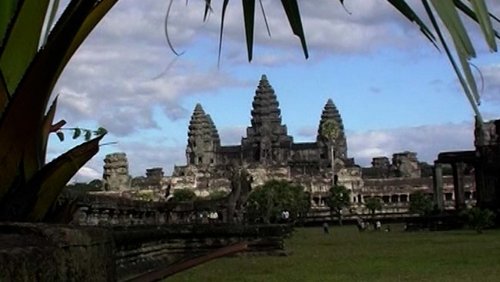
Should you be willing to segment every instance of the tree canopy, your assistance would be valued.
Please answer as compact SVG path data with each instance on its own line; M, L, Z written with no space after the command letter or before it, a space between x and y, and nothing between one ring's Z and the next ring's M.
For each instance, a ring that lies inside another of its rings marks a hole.
M340 185L333 185L330 189L328 198L326 199L326 203L330 208L337 216L340 224L342 224L342 210L350 206L350 199L351 191L344 186Z
M432 212L433 208L433 204L432 200L429 195L427 195L422 191L419 191L415 192L410 195L410 199L409 212L418 214L422 216L424 216L428 215Z
M246 210L249 221L253 222L261 220L266 223L275 223L280 221L282 212L287 210L289 214L289 220L294 221L305 216L310 207L309 195L304 190L302 186L292 184L286 181L276 180L271 180L253 190L248 198Z

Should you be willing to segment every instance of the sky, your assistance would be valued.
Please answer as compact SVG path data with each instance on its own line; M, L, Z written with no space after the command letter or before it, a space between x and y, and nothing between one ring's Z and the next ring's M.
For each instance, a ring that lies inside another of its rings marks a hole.
M444 53L434 48L418 30L385 1L373 0L347 0L345 9L335 0L298 1L310 56L305 60L298 38L293 35L279 1L262 0L271 35L267 33L260 8L257 4L254 54L252 62L247 61L241 1L230 1L226 15L221 56L218 62L218 46L221 7L215 1L207 22L203 22L204 0L174 1L167 21L166 16L169 1L147 0L120 0L104 18L76 53L64 71L54 90L54 96L59 95L56 120L65 119L68 126L95 129L102 126L109 131L98 154L83 167L72 180L79 182L102 178L104 155L115 152L126 152L129 163L129 171L132 176L143 176L147 168L162 167L168 176L176 165L184 165L188 123L196 103L200 103L214 121L224 145L238 145L250 123L252 101L261 75L266 74L279 102L283 121L296 142L314 142L322 109L330 97L341 113L346 133L349 154L360 166L369 166L372 158L404 151L415 151L419 160L432 163L440 151L473 150L473 112ZM477 49L478 57L472 61L482 75L480 110L486 120L500 118L500 53L490 53L475 24L466 24ZM49 161L84 140L67 138L61 143L54 135L50 140L48 154ZM490 10L500 16L500 2L487 0ZM417 11L422 11L421 1L409 1ZM168 47L166 33L176 51L183 54L178 56Z

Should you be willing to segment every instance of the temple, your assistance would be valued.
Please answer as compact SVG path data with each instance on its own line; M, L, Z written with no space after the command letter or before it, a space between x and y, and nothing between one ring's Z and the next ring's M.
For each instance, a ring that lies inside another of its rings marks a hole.
M435 197L438 209L462 208L473 205L476 200L476 191L471 162L474 152L450 152L440 154L434 166L419 161L416 153L407 151L394 153L391 160L385 156L374 156L371 167L359 167L348 155L346 137L341 116L333 101L329 98L322 110L318 109L318 123L317 136L313 142L295 143L283 123L277 95L264 74L258 84L252 104L250 125L246 130L246 136L242 137L240 145L232 146L222 146L218 130L210 115L205 112L201 104L195 106L188 128L185 165L175 166L171 176L163 176L162 168L151 168L146 171L146 177L138 177L131 180L128 176L128 165L124 154L113 154L106 157L104 168L104 190L121 191L126 186L136 190L152 189L156 198L160 199L169 192L178 189L192 189L199 197L206 197L217 191L230 192L232 185L231 180L243 167L250 176L250 187L256 187L272 179L285 180L302 186L310 194L313 211L309 217L322 219L330 214L324 202L334 181L351 191L351 208L345 213L353 215L367 213L364 203L368 198L377 197L383 202L382 216L399 216L407 213L411 195L418 190ZM325 123L333 123L337 129L334 138L328 140Z
M243 137L239 146L221 146L220 140L217 129L210 116L206 114L200 104L196 104L189 126L186 156L188 166L206 167L211 166L235 165L255 167L260 166L289 166L295 169L308 169L313 168L317 169L327 167L330 163L328 151L328 142L322 134L321 129L322 124L328 120L332 120L339 125L340 131L336 139L334 151L340 165L353 160L347 160L347 148L342 119L332 100L328 100L321 115L318 130L317 141L308 143L293 143L293 137L288 134L286 125L282 125L281 112L275 93L266 76L263 75L255 92L251 113L251 124L246 131L247 136ZM185 167L176 167L176 171L180 173Z
M287 127L283 124L278 100L274 90L267 78L263 74L256 89L252 105L250 126L246 130L246 136L241 138L241 145L231 146L222 146L217 129L209 114L205 112L200 103L196 105L189 124L186 157L187 164L183 166L175 166L171 181L174 188L195 188L208 194L212 191L228 185L224 180L232 168L239 167L245 167L253 177L253 186L261 184L270 179L277 178L286 179L302 185L312 192L322 191L316 194L323 194L327 192L332 182L332 154L335 161L335 173L341 183L350 188L357 188L361 183L360 168L354 164L354 160L348 158L346 138L342 119L340 113L331 99L327 101L322 111L318 110L318 128L315 142L295 143L292 136L288 135ZM332 143L325 136L322 125L328 121L334 123L338 129L335 139Z

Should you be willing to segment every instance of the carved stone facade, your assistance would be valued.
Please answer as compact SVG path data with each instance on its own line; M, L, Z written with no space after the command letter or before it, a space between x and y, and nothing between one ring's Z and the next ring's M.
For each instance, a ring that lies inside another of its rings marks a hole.
M244 167L253 177L252 187L258 186L271 179L283 179L303 185L313 194L315 199L321 199L321 195L326 195L332 182L331 167L330 145L322 132L322 124L329 120L333 122L339 127L339 132L334 143L335 171L340 183L354 190L362 185L360 168L354 164L354 160L348 158L346 140L342 118L333 101L330 98L319 116L318 133L315 142L295 143L292 136L288 135L287 128L282 122L281 113L276 95L266 76L262 75L256 90L252 105L250 126L246 129L246 136L241 139L241 145L233 146L222 146L216 126L200 104L196 105L189 124L186 152L187 166L175 166L173 174L169 179L173 189L192 188L201 196L205 196L216 190L229 190L228 172L235 167Z
M103 190L108 191L120 191L125 190L130 188L131 178L129 174L129 170L128 161L125 153L113 153L106 155L104 160L103 173Z

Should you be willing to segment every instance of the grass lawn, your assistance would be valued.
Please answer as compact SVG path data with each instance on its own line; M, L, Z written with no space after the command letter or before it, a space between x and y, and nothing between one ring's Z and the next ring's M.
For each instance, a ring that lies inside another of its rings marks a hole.
M246 257L230 257L218 259L173 276L168 281L320 281L494 281L500 281L500 230L488 230L479 235L471 230L439 232L403 232L401 226L392 226L392 232L380 232L367 231L361 234L355 226L333 227L328 235L322 233L321 227L296 229L292 237L286 241L286 249L292 253L285 257L250 256Z

